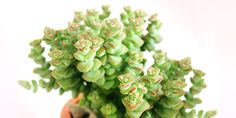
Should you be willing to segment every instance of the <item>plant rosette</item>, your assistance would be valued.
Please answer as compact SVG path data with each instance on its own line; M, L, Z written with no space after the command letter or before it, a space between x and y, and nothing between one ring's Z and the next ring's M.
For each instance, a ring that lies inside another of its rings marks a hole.
M155 14L148 17L148 14L141 10L133 10L129 7L124 7L124 12L120 13L120 18L109 18L111 12L108 6L102 6L102 14L92 8L84 13L80 11L75 13L74 19L69 23L67 28L57 30L47 27L44 30L44 35L41 39L36 39L30 42L31 50L29 56L39 66L32 71L39 75L40 79L31 81L21 80L18 83L27 89L36 92L39 86L49 92L52 90L59 90L60 95L66 92L71 92L73 99L64 106L62 113L62 118L67 118L72 116L80 118L85 113L91 118L101 117L106 118L202 118L212 118L216 113L216 111L210 111L204 112L195 110L195 106L201 103L201 99L197 96L206 86L204 79L204 72L191 66L191 59L188 57L178 60L168 58L167 53L157 48L157 45L162 39L159 33L161 25L162 25ZM145 71L146 61L154 60L153 64ZM152 54L152 58L144 59L144 53ZM190 88L186 82L188 79L192 82ZM49 58L44 57L47 53Z

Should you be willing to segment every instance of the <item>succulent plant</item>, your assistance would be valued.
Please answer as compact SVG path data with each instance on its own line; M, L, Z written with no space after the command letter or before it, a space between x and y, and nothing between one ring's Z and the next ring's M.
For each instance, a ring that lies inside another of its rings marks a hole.
M185 58L181 60L176 60L168 58L166 53L155 48L155 44L159 43L162 39L159 34L159 30L161 26L160 22L157 18L157 13L147 18L148 14L141 10L133 10L129 7L124 7L124 12L121 13L120 20L116 18L112 19L109 18L110 13L109 6L102 6L103 14L93 9L89 10L86 13L82 12L75 12L75 16L73 20L67 28L57 30L46 27L44 30L44 34L43 38L34 40L29 44L32 48L29 57L33 59L39 66L32 71L40 76L39 81L33 80L31 82L23 80L18 81L20 85L27 89L32 89L36 93L38 85L49 92L53 89L59 90L60 95L71 90L73 97L77 97L80 93L83 96L78 104L81 107L85 107L91 109L98 117L111 118L190 118L196 117L201 118L212 118L216 113L216 111L208 111L204 114L202 110L197 112L194 108L196 105L201 103L201 99L195 96L203 90L206 86L203 77L205 74L200 70L192 68L190 58ZM154 62L146 72L143 67L149 59L143 58L143 53L153 53ZM187 92L183 89L187 87L186 76L192 73L195 75L190 78L192 85ZM49 47L49 52L45 52L45 47L42 46L42 42ZM44 53L48 53L49 61L44 57ZM147 33L143 33L146 29Z

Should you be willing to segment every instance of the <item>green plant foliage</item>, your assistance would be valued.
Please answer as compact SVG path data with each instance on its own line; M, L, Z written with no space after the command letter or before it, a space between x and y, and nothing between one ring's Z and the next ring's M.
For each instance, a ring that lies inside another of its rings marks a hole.
M214 111L209 111L204 114L202 110L198 112L193 108L197 105L201 103L201 99L196 97L206 86L203 78L205 73L192 67L190 58L188 57L181 60L176 60L168 58L166 53L160 50L155 49L157 42L158 44L162 39L159 33L161 25L156 13L148 18L146 13L141 10L133 10L129 7L124 7L124 12L121 13L120 20L116 18L110 19L109 16L111 13L108 6L102 6L103 14L93 9L82 12L75 12L75 16L72 22L70 22L67 28L57 30L46 27L44 30L44 34L43 38L34 40L30 43L31 51L29 55L39 67L35 68L33 72L39 75L41 79L39 81L33 80L29 82L21 79L18 83L27 89L32 89L35 93L38 86L45 89L49 92L53 89L59 90L60 95L71 90L73 97L77 97L81 92L83 96L78 104L82 107L86 107L94 111L98 117L113 118L190 118L196 117L201 118L212 118L217 113ZM153 54L154 62L147 71L144 70L145 62L149 61L143 57L144 51ZM190 78L192 85L188 91L184 91L187 85L185 81L190 73L195 74ZM42 42L49 47L49 52L44 52L46 48L42 46ZM47 53L50 58L47 61L43 53ZM146 27L147 33L144 33Z

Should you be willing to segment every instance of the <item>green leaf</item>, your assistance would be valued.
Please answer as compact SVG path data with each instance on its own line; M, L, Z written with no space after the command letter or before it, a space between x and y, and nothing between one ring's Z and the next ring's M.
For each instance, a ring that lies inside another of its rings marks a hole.
M211 111L207 111L204 116L204 118L213 118L217 113L217 111L213 110Z
M33 91L34 93L37 92L38 89L38 85L36 80L32 80Z
M121 63L122 61L122 57L118 56L109 55L108 57L108 61L114 66L115 66Z
M89 82L96 82L99 78L101 75L101 71L99 70L94 70L96 71L91 71L87 72L82 75L83 79Z
M82 61L84 62L79 62L76 66L77 69L81 72L88 72L90 69L91 71L91 69L93 66L94 65L93 61Z
M30 82L29 82L25 80L19 80L18 83L19 85L28 90L32 89L31 88L31 86Z
M99 69L101 67L102 63L99 59L95 58L94 57L93 63L93 67L92 65L91 71L93 71Z

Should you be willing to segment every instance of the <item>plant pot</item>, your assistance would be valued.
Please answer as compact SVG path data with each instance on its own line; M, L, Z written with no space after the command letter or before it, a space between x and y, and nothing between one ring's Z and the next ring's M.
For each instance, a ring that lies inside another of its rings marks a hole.
M82 96L81 97L81 93L77 98L74 98L68 101L64 106L61 112L61 118L72 118L71 112L68 106L68 103L75 104L79 102Z

